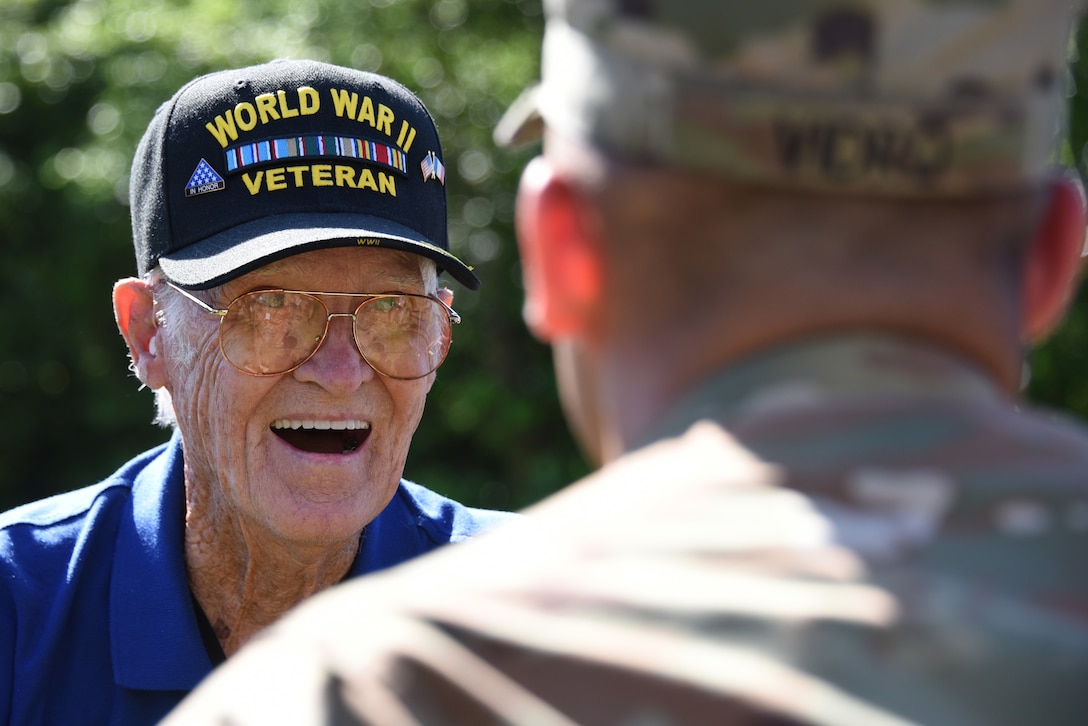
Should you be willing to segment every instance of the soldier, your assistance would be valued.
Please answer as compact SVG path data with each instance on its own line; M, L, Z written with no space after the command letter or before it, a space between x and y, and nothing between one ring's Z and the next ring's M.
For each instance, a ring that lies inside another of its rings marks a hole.
M1072 10L1064 0L800 2L557 0L547 2L542 81L499 129L513 139L544 128L544 152L525 170L517 209L529 326L553 347L568 419L601 470L528 511L536 526L508 529L317 598L214 676L169 722L260 724L276 716L292 723L747 724L900 725L1083 724L1088 713L1088 431L1019 403L1024 350L1052 330L1078 277L1086 217L1078 184L1051 168Z

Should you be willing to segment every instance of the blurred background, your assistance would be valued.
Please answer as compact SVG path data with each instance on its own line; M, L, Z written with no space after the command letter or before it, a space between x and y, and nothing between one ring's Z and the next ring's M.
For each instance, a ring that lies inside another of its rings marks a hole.
M416 92L435 115L445 150L453 252L475 266L485 285L476 293L451 282L462 317L448 361L439 373L409 457L405 476L470 504L502 508L524 507L587 472L588 466L569 436L558 403L548 349L528 336L520 316L522 293L512 222L517 177L534 150L496 150L490 134L503 109L537 76L542 18L539 0L0 0L0 483L0 509L99 481L133 455L168 438L169 432L152 425L153 398L128 371L125 348L114 324L110 297L113 281L135 273L128 213L128 168L133 148L157 106L197 74L284 57L317 59L390 75ZM1088 418L1088 297L1081 293L1059 334L1029 357L1028 398L1073 417ZM1062 161L1084 171L1083 149L1088 141L1087 101L1075 96ZM1088 66L1075 59L1071 79L1088 89Z

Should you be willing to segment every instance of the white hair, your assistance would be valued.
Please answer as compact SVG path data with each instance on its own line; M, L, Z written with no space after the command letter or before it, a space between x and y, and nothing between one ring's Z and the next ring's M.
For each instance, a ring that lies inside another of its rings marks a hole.
M157 336L162 336L157 348L170 358L168 365L174 367L191 367L199 351L191 336L186 333L191 316L200 310L166 283L167 278L157 266L145 275L145 280L152 289L154 300L154 312ZM155 401L155 416L152 422L163 427L175 427L177 422L169 392L165 386L154 389ZM195 293L199 298L201 293Z
M170 358L168 365L178 369L192 368L200 351L187 329L194 316L202 311L166 283L168 279L158 266L145 274L145 281L152 287L155 303L155 322L163 337L160 347ZM397 251L398 255L418 261L423 284L423 294L436 295L439 289L437 265L433 260L413 253ZM177 421L169 392L164 386L154 390L156 409L153 423L166 428L176 427ZM218 289L213 287L210 291L196 291L191 294L209 303L214 296L211 292ZM255 271L259 274L263 267Z

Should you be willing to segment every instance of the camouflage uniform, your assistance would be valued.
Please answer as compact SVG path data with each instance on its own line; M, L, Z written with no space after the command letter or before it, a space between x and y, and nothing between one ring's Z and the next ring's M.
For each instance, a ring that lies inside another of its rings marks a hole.
M530 510L532 523L333 591L235 659L169 723L296 724L368 723L379 724L812 724L874 726L901 724L1080 726L1088 712L1088 433L1047 416L1016 412L981 372L942 351L888 336L832 338L774 352L730 369L678 406L662 437Z
M673 2L669 0L544 0L549 18L543 46L542 83L524 94L496 131L501 144L537 136L540 122L622 156L717 173L751 184L830 191L943 196L999 192L1040 177L1048 164L1061 104L1070 0L766 0L762 2Z
M1088 722L1088 430L1041 412L1023 412L974 363L921 341L876 333L815 338L734 363L679 402L646 444L533 508L522 525L320 596L231 661L167 722L242 724L659 724L1074 726ZM500 135L515 137L532 127L534 117L620 155L718 173L750 183L836 192L952 197L1008 190L1040 182L1051 144L1068 22L1064 1L1027 0L705 3L698 18L685 17L698 2L569 0L549 3L543 81Z

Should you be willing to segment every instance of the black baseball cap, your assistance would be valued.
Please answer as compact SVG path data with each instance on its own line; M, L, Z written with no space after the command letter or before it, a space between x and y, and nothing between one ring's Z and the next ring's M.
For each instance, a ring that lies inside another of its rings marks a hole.
M157 110L136 151L131 174L130 200L137 267L140 275L158 265L169 280L184 288L197 290L216 286L273 261L309 250L350 246L393 248L425 256L471 290L481 285L472 269L449 252L444 160L434 120L421 101L401 84L380 75L309 60L287 60L213 73L193 79Z

